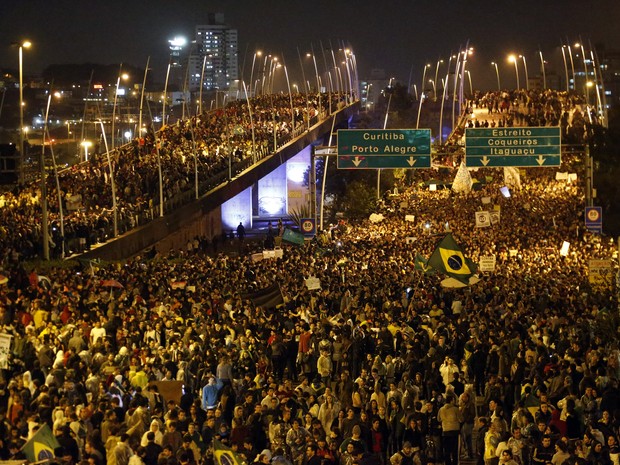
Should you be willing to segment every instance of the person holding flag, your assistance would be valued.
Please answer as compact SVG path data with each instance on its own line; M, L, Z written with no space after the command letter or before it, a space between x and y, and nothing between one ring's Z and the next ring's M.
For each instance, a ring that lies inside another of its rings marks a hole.
M452 234L448 233L439 243L427 262L427 266L445 274L457 280L466 285L469 285L469 279L473 276L477 269L476 265L469 259L465 257L461 249L455 241Z

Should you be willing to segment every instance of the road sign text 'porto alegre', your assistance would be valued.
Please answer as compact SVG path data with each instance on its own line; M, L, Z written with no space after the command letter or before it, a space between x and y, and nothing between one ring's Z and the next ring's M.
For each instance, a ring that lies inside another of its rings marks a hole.
M429 168L431 160L430 129L419 130L411 129L387 130L371 129L365 130L351 129L351 130L338 130L338 168L343 169L411 168Z

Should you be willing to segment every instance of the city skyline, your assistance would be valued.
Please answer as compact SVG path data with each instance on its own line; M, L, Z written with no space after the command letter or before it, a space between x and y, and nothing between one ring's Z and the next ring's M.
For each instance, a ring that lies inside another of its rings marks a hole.
M35 75L51 64L84 63L125 63L144 68L148 56L155 76L163 76L168 62L168 40L178 35L193 39L195 27L206 23L208 13L223 12L227 26L238 30L239 37L239 66L249 68L254 51L258 50L283 56L289 68L299 68L297 49L303 53L345 41L354 49L361 79L368 78L372 69L383 69L387 75L401 82L420 83L426 62L434 66L469 43L475 50L468 63L476 89L495 86L496 76L490 61L498 62L503 87L515 87L515 69L506 57L511 53L522 54L528 59L530 77L540 74L540 50L551 71L560 74L561 43L584 41L587 50L600 44L607 49L620 49L620 35L611 18L620 18L620 3L615 0L598 0L589 5L574 0L522 1L518 2L481 0L466 4L447 0L429 1L398 1L385 5L375 1L363 0L353 3L344 1L288 2L281 0L254 2L243 0L234 3L219 1L205 3L187 0L168 2L157 0L147 2L109 0L100 12L87 2L27 0L4 7L0 20L5 39L0 49L0 67L17 69L17 50L10 43L28 39L34 44L24 55L24 74Z

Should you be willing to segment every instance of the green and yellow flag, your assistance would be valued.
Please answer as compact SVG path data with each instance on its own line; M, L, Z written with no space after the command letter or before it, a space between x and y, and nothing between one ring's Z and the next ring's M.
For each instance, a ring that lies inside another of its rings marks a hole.
M29 462L35 462L52 459L55 457L54 450L60 446L58 441L47 424L42 425L30 440L23 445L22 451Z
M231 449L223 444L219 440L214 440L214 457L215 465L246 465L242 457L241 457Z
M477 270L476 265L470 260L465 257L462 251L455 241L451 234L447 234L441 241L426 263L431 267L452 277L465 284L469 284L469 279Z

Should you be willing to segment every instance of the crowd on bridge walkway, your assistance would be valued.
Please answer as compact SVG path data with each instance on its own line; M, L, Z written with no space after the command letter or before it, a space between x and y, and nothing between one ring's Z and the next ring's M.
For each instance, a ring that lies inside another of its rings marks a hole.
M462 121L463 125L453 133L448 143L448 149L462 138L466 128L523 127L558 126L561 128L562 144L567 145L583 145L589 137L593 127L600 123L599 119L594 107L588 105L584 95L548 89L543 91L536 89L529 90L520 89L516 90L491 91L484 93L478 93L471 99L466 102L466 112L470 117ZM478 110L474 116L474 109Z
M183 120L154 133L151 127L145 136L110 153L117 201L117 227L119 235L159 216L160 191L159 170L161 166L163 199L168 207L194 198L196 174L202 192L228 181L229 168L234 176L241 161L246 168L254 161L273 154L282 145L317 121L346 104L348 96L332 93L317 95L294 94L262 95L251 99L252 118L245 100L232 101L222 108ZM109 240L114 234L114 211L108 158L102 143L101 150L88 161L59 173L60 196L63 206L62 229L58 205L59 197L54 176L48 176L47 199L49 209L51 257L57 257L85 251L93 245ZM41 254L42 233L41 228L40 181L0 195L0 249L24 259L29 259Z
M27 270L13 257L4 255L0 296L1 333L12 335L9 358L0 373L0 459L20 458L20 447L47 424L60 444L55 453L67 463L129 465L224 464L216 458L225 446L235 451L232 462L283 465L454 465L470 458L481 465L610 465L618 463L620 364L616 329L618 303L612 287L593 287L587 278L588 260L612 258L615 244L582 228L584 170L577 156L564 156L562 169L577 173L577 182L558 181L552 168L527 169L509 199L498 192L505 180L492 169L480 169L474 176L488 179L481 189L457 195L448 189L430 190L423 184L402 185L377 208L383 220L342 223L303 246L284 246L282 258L255 260L250 249L236 256L214 255L200 247L112 264ZM441 275L428 275L416 270L415 256L429 257L448 226L467 257L478 263L481 256L495 255L495 271L480 273L480 283L462 288L443 288ZM281 304L267 308L256 307L248 297L275 284L280 288ZM485 228L475 228L475 211L497 204L501 222ZM449 183L455 171L443 168L431 176ZM309 290L304 282L309 276L320 280L320 289ZM568 254L558 253L563 241L571 242Z

